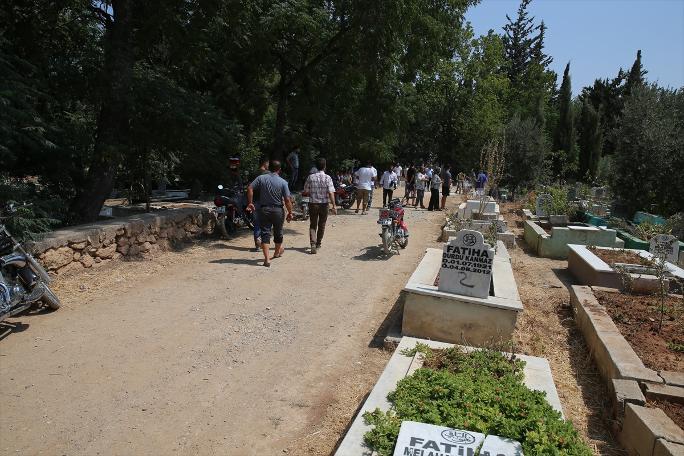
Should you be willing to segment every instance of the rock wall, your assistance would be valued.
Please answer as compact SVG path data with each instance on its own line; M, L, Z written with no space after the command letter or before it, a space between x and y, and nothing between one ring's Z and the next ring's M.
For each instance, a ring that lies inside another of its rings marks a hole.
M30 243L27 247L39 260L48 271L57 274L71 273L103 264L126 257L149 257L159 252L203 234L212 233L215 225L215 216L205 207L170 209L156 213L136 215L88 225L83 225L55 231L39 241Z

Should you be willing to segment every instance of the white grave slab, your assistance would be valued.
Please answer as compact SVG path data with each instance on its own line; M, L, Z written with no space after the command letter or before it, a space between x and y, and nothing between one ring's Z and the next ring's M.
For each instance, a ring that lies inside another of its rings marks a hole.
M439 291L481 298L488 298L492 276L492 268L495 251L491 246L485 243L481 232L470 230L462 230L447 242L443 248L442 261L439 278Z
M551 194L538 194L536 201L536 215L539 217L548 217L548 207L552 200Z
M663 258L670 263L677 264L679 253L679 245L678 240L674 235L659 234L650 239L650 247L649 251L658 258Z
M409 421L403 421L401 425L393 456L425 456L429 454L438 455L455 455L472 456L485 439L485 435L480 433L458 430L445 427Z
M488 434L480 451L480 456L523 456L522 447L520 443L514 440L491 435Z

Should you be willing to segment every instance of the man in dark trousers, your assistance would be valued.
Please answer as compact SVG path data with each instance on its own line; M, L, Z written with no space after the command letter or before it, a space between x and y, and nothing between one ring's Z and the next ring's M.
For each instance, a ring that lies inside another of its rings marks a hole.
M292 205L288 183L280 177L281 163L275 160L270 162L269 168L270 172L259 176L249 185L247 194L248 202L247 210L251 211L255 210L253 199L255 190L259 193L259 202L260 207L258 216L261 230L261 245L264 256L264 266L269 267L270 263L269 254L271 233L272 231L275 244L275 252L273 258L280 258L284 252L283 241L283 227L285 219L289 223L292 219ZM288 210L285 216L284 206Z
M329 205L332 204L332 212L336 215L335 198L335 189L331 177L325 173L326 165L326 161L323 157L316 160L316 166L317 172L313 173L308 176L304 186L304 192L309 193L310 238L311 254L316 254L317 250L321 248L321 243L324 235L328 214Z
M254 192L254 198L255 208L253 220L254 228L253 230L255 246L255 251L258 252L261 247L261 228L260 228L258 215L259 209L259 196L258 192ZM269 173L269 160L267 157L263 157L260 161L260 165L253 177L254 179L260 175Z

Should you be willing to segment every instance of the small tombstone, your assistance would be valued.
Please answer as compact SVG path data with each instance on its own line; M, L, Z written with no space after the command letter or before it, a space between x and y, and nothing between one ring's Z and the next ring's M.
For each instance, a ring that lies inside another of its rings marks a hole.
M678 240L674 235L659 234L651 238L649 252L659 258L663 258L667 261L676 264L678 260L679 250L679 245Z
M507 223L503 220L497 220L495 221L496 227L496 232L499 233L503 233L508 231Z
M481 232L470 230L461 230L444 245L438 290L450 293L481 298L488 298L492 275L492 266L495 252L491 246L485 243Z
M480 433L460 430L410 421L402 421L393 456L438 454L459 455L473 455L485 439L485 435Z
M480 451L480 456L523 456L522 447L520 443L514 440L500 437L492 435L488 435L486 438Z
M552 201L552 198L550 194L541 194L537 196L536 203L536 215L539 217L548 217L548 208Z

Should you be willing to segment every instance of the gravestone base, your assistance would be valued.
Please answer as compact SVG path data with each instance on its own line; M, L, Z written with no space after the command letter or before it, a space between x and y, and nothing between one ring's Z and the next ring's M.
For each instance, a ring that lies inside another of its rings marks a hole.
M473 346L485 346L494 341L511 339L519 313L523 308L518 292L507 250L503 242L499 241L493 264L493 294L485 298L480 298L458 295L441 291L434 284L441 266L443 250L439 249L427 249L425 255L404 288L406 297L402 321L402 335L418 337L454 343L466 343Z

